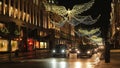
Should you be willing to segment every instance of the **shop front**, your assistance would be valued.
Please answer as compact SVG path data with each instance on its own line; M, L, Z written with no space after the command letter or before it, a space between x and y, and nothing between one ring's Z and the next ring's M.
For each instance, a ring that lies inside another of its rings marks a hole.
M11 50L13 52L17 50L18 48L18 42L15 38L14 40L15 36L17 37L18 36L14 33L17 31L17 28L14 26L14 29L13 26L9 25L8 24L4 22L5 23L1 22L3 23L0 23L0 52L9 52L9 50ZM11 39L10 42L10 47L9 44L9 37ZM14 23L13 22L9 22L12 23L14 25ZM10 28L10 26L11 26L11 27ZM10 48L11 48L12 49L10 49Z
M0 52L8 52L9 47L8 49L9 46L8 45L8 40L6 39L0 39ZM11 40L11 51L13 52L17 50L18 48L18 41L14 40Z

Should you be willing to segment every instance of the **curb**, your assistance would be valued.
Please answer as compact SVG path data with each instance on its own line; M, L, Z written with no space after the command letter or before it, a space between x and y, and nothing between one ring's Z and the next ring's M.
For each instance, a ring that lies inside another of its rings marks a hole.
M4 64L9 63L7 64L12 63L22 63L22 61L2 61L4 62L0 62L0 64Z

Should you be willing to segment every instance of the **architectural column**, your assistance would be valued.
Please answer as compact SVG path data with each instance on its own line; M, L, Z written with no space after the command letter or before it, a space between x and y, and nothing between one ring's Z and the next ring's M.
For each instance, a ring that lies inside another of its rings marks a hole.
M21 15L22 15L21 18L24 22L24 0L21 0L21 5L20 3L21 7L21 12L22 10Z
M5 15L5 1L7 0L2 0L2 14Z
M27 20L28 14L28 0L26 0L24 6L25 4L25 12L24 10L25 14L25 22L28 22L28 18Z
M28 23L32 24L31 23L31 18L32 20L31 15L32 17L31 10L32 10L31 6L31 2L29 3L28 4L28 10L29 18Z
M34 3L32 6L32 24L35 24L35 20L34 17L35 19L34 11L35 13Z
M16 9L16 0L13 0L13 17L16 18L16 15L15 14L17 10Z
M17 10L18 8L18 16L17 16L19 20L21 16L20 5L20 0L17 1L18 6Z
M34 21L35 23L33 24L37 26L38 24L37 25L38 20L37 22L38 17L37 19L38 10L38 7L33 8L35 9L34 14Z
M10 9L11 10L12 9L11 6L11 0L8 0L8 13L10 17L11 15Z

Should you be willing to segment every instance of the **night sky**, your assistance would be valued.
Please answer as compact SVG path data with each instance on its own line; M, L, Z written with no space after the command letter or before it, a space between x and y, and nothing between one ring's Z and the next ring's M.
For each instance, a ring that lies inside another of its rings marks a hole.
M68 10L68 8L72 9L73 6L77 4L81 4L89 1L91 0L58 0L58 2L60 5L64 5Z
M108 30L108 29L110 25L110 20L109 22L110 17L111 7L111 0L95 0L95 2L93 6L88 10L81 14L81 15L85 15L83 16L88 15L90 15L94 18L92 19L96 18L100 13L101 15L101 16L99 20L94 24L89 26L87 26L83 24L81 24L75 27L77 28L81 27L85 28L88 27L86 28L100 27L102 32L102 37L106 39L107 37L106 38ZM89 2L91 0L58 0L58 4L61 5L65 6L67 10L68 8L72 9L75 4L81 4Z

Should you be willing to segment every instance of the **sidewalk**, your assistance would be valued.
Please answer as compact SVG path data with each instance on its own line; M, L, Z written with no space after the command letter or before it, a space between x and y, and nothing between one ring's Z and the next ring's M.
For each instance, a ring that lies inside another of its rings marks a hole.
M43 58L49 57L48 51L42 50L37 50L39 51L34 52L36 51L26 52L20 52L18 56L15 56L15 53L11 53L11 58L12 60L10 62L9 57L9 53L4 54L0 54L0 63L4 63L9 62L7 63L11 62L15 63L13 62L20 62L25 59L32 59L32 58L36 59L40 58L38 59Z
M120 68L120 50L111 50L110 53L110 63L105 63L105 60L101 60L98 65L95 66L95 68Z
M9 53L4 54L0 54L0 63L4 63L9 62L7 63L15 62L19 62L24 59L28 59L33 58L35 57L34 53L26 52L27 53L22 54L24 53L20 53L19 56L15 56L15 54L13 53L11 53L11 62L9 59Z

